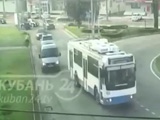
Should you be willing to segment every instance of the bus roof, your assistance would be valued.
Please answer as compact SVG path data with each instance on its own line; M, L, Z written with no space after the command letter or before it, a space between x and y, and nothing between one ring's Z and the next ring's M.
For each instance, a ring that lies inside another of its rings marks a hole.
M133 56L132 54L128 53L127 53L124 51L120 50L120 49L116 44L112 43L108 43L107 39L105 42L105 39L91 39L89 40L75 41L71 41L70 40L69 45L71 45L78 50L82 51L83 53L86 52L86 54L90 54L89 55L94 57L95 58L99 59L101 58L105 59L112 58L116 58L128 56Z

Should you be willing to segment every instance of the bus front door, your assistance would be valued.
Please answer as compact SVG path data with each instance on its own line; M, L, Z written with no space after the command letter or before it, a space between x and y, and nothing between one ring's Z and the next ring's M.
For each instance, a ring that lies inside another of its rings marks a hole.
M87 84L87 70L88 72L87 67L87 60L85 59L83 59L83 86L86 91L88 91Z
M71 51L69 51L69 59L70 71L70 75L72 79L74 78L73 71L73 52Z

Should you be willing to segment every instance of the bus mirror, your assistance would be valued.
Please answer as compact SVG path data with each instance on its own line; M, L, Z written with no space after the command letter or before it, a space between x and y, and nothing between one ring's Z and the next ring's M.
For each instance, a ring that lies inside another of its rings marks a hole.
M61 53L59 53L59 56L61 56Z
M41 55L39 53L39 58L41 58Z

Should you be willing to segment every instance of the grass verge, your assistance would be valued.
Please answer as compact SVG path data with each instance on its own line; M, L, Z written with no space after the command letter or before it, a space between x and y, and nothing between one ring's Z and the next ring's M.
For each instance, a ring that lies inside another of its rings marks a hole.
M31 74L33 73L31 63L29 50L27 49L19 49L17 50L0 50L0 75L26 75Z
M32 86L29 87L28 83L30 82L31 84L29 85L32 85L32 79L24 78L26 79L16 78L8 78L7 76L4 78L5 77L1 77L0 82L1 83L0 90L1 91L0 96L0 108L10 109L23 110L32 110L32 100L31 91ZM1 54L0 61L0 76L1 76L10 75L24 75L33 74L32 69L31 63L30 54L28 49L23 49L19 50L0 50L0 56ZM29 120L33 120L33 114L22 113L14 112L1 112L0 115L0 119L10 119L14 120L18 119ZM3 86L4 84L4 88Z
M0 30L0 47L11 46L24 46L24 37L25 37L23 33L19 31L16 27L4 27L6 26L2 27L1 25Z
M101 37L107 38L109 41L110 42L118 41L122 39L134 37L141 36L150 35L160 33L160 30L156 31L151 28L142 28L130 27L127 29L125 29L121 32L117 32L117 35L116 32L112 29L106 29L109 30L113 30L113 33L109 32L110 33L106 33ZM81 29L79 29L75 26L67 26L66 29L67 29L71 32L79 37L83 37L91 35L89 33L85 33L85 34L81 32Z
M84 37L88 35L90 34L84 33L81 32L81 28L79 28L76 26L65 26L65 29L69 30L71 32L77 36L80 37Z

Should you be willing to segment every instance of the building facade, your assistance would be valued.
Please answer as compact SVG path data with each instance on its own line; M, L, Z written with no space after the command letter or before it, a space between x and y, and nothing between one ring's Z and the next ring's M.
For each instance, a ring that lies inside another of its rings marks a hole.
M47 11L52 12L56 10L64 10L64 0L17 0L18 2L18 8L20 12L35 12L39 10L40 8L42 11L43 12ZM5 0L5 12L9 13L13 13L16 12L16 0ZM3 2L4 1L0 0L0 12L3 12Z
M133 13L137 13L143 15L152 15L153 14L152 1L153 0L125 0L126 9L124 15L132 15ZM159 14L160 12L160 1L159 3Z
M111 13L116 13L120 12L125 11L125 4L124 0L107 0L108 12L108 13L113 14ZM106 14L106 0L101 0L100 3L100 14Z

